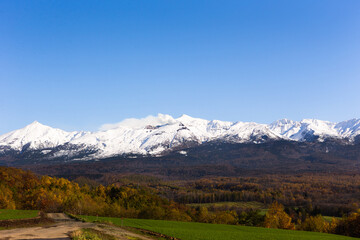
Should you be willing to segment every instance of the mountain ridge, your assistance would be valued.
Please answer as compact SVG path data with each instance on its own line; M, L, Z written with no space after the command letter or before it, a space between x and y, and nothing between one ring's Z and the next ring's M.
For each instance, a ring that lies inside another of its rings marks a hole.
M182 146L197 145L213 141L217 141L233 143L253 143L258 144L270 141L280 140L305 142L314 141L324 141L330 138L342 140L347 144L352 144L360 133L360 119L353 119L335 123L314 119L304 119L300 121L295 121L287 119L281 119L269 124L261 124L253 122L234 122L196 118L191 117L185 114L178 118L163 114L140 119L128 119L116 124L108 124L100 130L95 132L75 131L69 132L47 126L35 121L21 129L9 132L0 136L0 154L5 155L10 151L20 152L35 150L47 158L55 158L61 156L74 156L73 159L82 160L97 159L124 154L159 155L176 149ZM84 155L85 151L89 153Z

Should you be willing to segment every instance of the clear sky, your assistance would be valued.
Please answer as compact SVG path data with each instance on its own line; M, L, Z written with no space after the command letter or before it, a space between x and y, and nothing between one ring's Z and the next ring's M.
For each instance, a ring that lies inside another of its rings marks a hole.
M297 120L308 118L337 121L360 117L360 0L299 0L295 1L255 0L214 1L208 0L170 0L157 1L141 0L106 1L38 0L32 1L0 0L0 134L22 127L36 120L44 124L68 130L97 130L101 124L118 122L126 118L134 117L138 118L163 113L178 117L183 113L195 117L233 121L251 121L266 123L282 118Z

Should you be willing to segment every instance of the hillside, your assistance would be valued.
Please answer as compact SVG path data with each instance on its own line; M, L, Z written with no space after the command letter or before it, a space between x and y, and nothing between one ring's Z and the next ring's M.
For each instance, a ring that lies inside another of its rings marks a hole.
M115 178L105 186L88 179L89 186L84 179L81 184L66 179L46 176L37 176L31 172L13 168L0 167L0 209L12 209L39 210L47 212L66 212L78 215L89 215L109 217L120 217L180 221L238 225L261 226L273 228L294 229L342 234L343 235L358 236L358 228L360 219L358 191L359 179L354 176L338 176L339 181L335 181L328 177L310 176L296 177L267 176L263 179L247 178L226 178L204 179L200 181L190 182L179 181L173 182L164 181L148 176L133 177L130 181L122 183ZM186 205L185 203L228 202L230 201L243 202L253 202L249 205L245 204L227 206L223 204L214 208L205 205L197 206ZM318 214L324 212L343 215L342 220L332 219L330 223ZM253 206L259 206L269 208L265 216ZM255 201L263 204L253 205ZM337 211L328 211L336 207Z

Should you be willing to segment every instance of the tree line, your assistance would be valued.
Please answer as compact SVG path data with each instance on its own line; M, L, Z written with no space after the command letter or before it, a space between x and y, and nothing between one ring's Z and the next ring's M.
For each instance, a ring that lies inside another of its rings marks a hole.
M281 203L277 202L275 196L286 200L286 195L275 189L270 193L269 204L270 208L266 215L261 214L259 210L253 209L214 209L210 210L204 206L193 207L175 200L188 189L189 199L193 198L193 191L202 191L202 194L212 194L208 201L201 198L201 202L223 200L222 196L228 201L237 200L253 199L247 192L241 192L242 188L251 191L259 198L267 197L266 193L261 192L261 185L253 183L239 184L227 183L224 178L221 184L209 181L195 182L192 188L182 184L171 187L172 191L164 191L172 185L151 181L150 186L132 183L135 181L129 181L125 184L112 184L104 185L95 183L91 185L85 183L81 184L67 179L47 176L38 176L31 172L14 168L0 167L0 208L17 209L35 209L47 212L66 212L77 215L88 215L118 217L158 219L182 221L194 221L208 223L238 224L276 228L293 229L334 233L352 236L359 236L360 211L355 211L346 215L341 219L334 219L330 222L325 221L323 217L315 212L310 212L302 208L289 205L285 207ZM173 199L164 196L176 190L180 195L173 194ZM237 189L232 194L227 195L229 190ZM213 189L222 191L210 193Z

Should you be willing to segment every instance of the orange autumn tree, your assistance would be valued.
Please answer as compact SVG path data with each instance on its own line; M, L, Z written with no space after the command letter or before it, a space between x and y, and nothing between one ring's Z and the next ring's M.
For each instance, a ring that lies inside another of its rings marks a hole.
M291 229L294 229L294 224L291 223L291 218L284 210L284 206L278 202L274 202L266 214L265 218L264 225L267 228Z

